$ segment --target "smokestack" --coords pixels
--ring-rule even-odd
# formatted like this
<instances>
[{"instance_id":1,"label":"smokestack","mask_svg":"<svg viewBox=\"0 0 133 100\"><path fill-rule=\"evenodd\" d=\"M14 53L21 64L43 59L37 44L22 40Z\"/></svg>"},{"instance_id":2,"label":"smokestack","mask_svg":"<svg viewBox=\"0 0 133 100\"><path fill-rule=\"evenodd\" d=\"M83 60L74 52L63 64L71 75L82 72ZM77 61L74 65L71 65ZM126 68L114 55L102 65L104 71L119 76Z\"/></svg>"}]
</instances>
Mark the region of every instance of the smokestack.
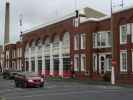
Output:
<instances>
[{"instance_id":1,"label":"smokestack","mask_svg":"<svg viewBox=\"0 0 133 100\"><path fill-rule=\"evenodd\" d=\"M9 0L6 0L5 14L5 27L4 40L4 45L8 43L9 43L9 39L10 25L10 4Z\"/></svg>"}]
</instances>

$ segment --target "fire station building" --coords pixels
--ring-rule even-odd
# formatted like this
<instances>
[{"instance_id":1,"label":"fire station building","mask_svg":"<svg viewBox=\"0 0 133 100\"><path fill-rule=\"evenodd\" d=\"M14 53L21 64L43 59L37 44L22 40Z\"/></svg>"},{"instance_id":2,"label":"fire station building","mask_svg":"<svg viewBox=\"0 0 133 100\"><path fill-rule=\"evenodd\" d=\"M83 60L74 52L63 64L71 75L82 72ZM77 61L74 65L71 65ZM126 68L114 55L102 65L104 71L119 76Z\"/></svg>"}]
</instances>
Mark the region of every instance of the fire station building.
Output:
<instances>
[{"instance_id":1,"label":"fire station building","mask_svg":"<svg viewBox=\"0 0 133 100\"><path fill-rule=\"evenodd\" d=\"M80 24L78 28L75 28L73 24L75 17L74 15L66 17L62 19L57 20L51 23L46 24L39 27L25 32L22 37L23 46L24 66L26 71L35 72L43 72L44 74L54 76L69 77L74 74L76 77L80 76L97 80L99 79L102 80L106 73L111 71L112 65L112 43L113 45L113 55L116 62L115 67L115 78L117 83L133 83L133 50L132 52L133 44L133 8L129 8L123 9L113 13L112 18L112 33L111 30L111 18L109 17L93 18L89 18L85 20L81 20L83 16L80 16Z\"/></svg>"}]
</instances>

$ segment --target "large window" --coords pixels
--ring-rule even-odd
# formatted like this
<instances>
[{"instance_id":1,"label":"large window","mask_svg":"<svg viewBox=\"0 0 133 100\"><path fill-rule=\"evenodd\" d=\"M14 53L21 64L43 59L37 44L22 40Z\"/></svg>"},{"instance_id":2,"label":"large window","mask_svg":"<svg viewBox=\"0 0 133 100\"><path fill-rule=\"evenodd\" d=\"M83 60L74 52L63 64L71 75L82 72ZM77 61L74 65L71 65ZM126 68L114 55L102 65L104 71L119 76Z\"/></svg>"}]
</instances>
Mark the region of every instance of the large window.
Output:
<instances>
[{"instance_id":1,"label":"large window","mask_svg":"<svg viewBox=\"0 0 133 100\"><path fill-rule=\"evenodd\" d=\"M69 32L65 32L67 33L64 33L63 39L62 43L63 41L62 46L63 44L63 48L69 48L70 46L70 37Z\"/></svg>"},{"instance_id":2,"label":"large window","mask_svg":"<svg viewBox=\"0 0 133 100\"><path fill-rule=\"evenodd\" d=\"M120 69L122 72L126 72L127 70L127 51L121 51L120 54Z\"/></svg>"},{"instance_id":3,"label":"large window","mask_svg":"<svg viewBox=\"0 0 133 100\"><path fill-rule=\"evenodd\" d=\"M59 71L59 56L58 55L54 55L53 58L54 67L54 71Z\"/></svg>"},{"instance_id":4,"label":"large window","mask_svg":"<svg viewBox=\"0 0 133 100\"><path fill-rule=\"evenodd\" d=\"M75 55L74 60L74 71L79 71L79 59L78 55Z\"/></svg>"},{"instance_id":5,"label":"large window","mask_svg":"<svg viewBox=\"0 0 133 100\"><path fill-rule=\"evenodd\" d=\"M49 72L50 68L50 56L45 56L45 70L48 70Z\"/></svg>"},{"instance_id":6,"label":"large window","mask_svg":"<svg viewBox=\"0 0 133 100\"><path fill-rule=\"evenodd\" d=\"M106 55L106 61L107 67L107 71L111 71L112 67L112 59L111 55Z\"/></svg>"},{"instance_id":7,"label":"large window","mask_svg":"<svg viewBox=\"0 0 133 100\"><path fill-rule=\"evenodd\" d=\"M81 55L81 71L86 71L86 56L85 55Z\"/></svg>"},{"instance_id":8,"label":"large window","mask_svg":"<svg viewBox=\"0 0 133 100\"><path fill-rule=\"evenodd\" d=\"M41 72L42 70L42 58L40 56L38 59L38 71Z\"/></svg>"},{"instance_id":9,"label":"large window","mask_svg":"<svg viewBox=\"0 0 133 100\"><path fill-rule=\"evenodd\" d=\"M74 37L74 44L75 50L78 50L79 48L79 37L77 33Z\"/></svg>"},{"instance_id":10,"label":"large window","mask_svg":"<svg viewBox=\"0 0 133 100\"><path fill-rule=\"evenodd\" d=\"M126 43L127 39L127 25L121 25L120 28L120 43Z\"/></svg>"},{"instance_id":11,"label":"large window","mask_svg":"<svg viewBox=\"0 0 133 100\"><path fill-rule=\"evenodd\" d=\"M123 44L127 42L127 34L131 34L130 28L131 30L131 24L124 24L126 25L121 25L120 28L120 43Z\"/></svg>"},{"instance_id":12,"label":"large window","mask_svg":"<svg viewBox=\"0 0 133 100\"><path fill-rule=\"evenodd\" d=\"M82 34L81 35L81 49L85 49L86 47L86 34L84 33Z\"/></svg>"},{"instance_id":13,"label":"large window","mask_svg":"<svg viewBox=\"0 0 133 100\"><path fill-rule=\"evenodd\" d=\"M107 31L105 31L101 32L93 33L93 46L94 48L97 47L101 47L99 48L104 47L110 47L111 45L112 40L111 36L111 32Z\"/></svg>"},{"instance_id":14,"label":"large window","mask_svg":"<svg viewBox=\"0 0 133 100\"><path fill-rule=\"evenodd\" d=\"M31 65L32 68L32 72L35 72L35 60L32 60L31 63L32 67Z\"/></svg>"},{"instance_id":15,"label":"large window","mask_svg":"<svg viewBox=\"0 0 133 100\"><path fill-rule=\"evenodd\" d=\"M71 65L70 58L65 58L64 56L63 61L63 70L65 71L69 71L71 67Z\"/></svg>"}]
</instances>

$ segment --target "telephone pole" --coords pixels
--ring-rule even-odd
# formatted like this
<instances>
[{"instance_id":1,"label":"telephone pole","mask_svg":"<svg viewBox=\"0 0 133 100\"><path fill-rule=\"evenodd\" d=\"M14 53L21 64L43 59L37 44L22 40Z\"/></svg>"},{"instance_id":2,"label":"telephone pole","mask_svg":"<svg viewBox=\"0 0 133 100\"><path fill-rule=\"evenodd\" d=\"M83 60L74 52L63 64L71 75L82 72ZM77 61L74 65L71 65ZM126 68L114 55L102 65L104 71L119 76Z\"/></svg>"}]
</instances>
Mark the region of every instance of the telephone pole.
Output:
<instances>
[{"instance_id":1,"label":"telephone pole","mask_svg":"<svg viewBox=\"0 0 133 100\"><path fill-rule=\"evenodd\" d=\"M121 3L117 4L114 2L112 1L114 0L111 0L111 6L110 4L111 8L111 27L112 41L112 65L111 78L111 84L114 85L115 85L116 82L115 75L116 77L115 73L115 69L117 62L115 58L115 46L114 48L115 41L114 43L115 39L115 34L113 32L113 25L114 25L113 21L114 23L113 18L113 8L118 7L119 6L123 8L124 4L123 0L118 1Z\"/></svg>"}]
</instances>

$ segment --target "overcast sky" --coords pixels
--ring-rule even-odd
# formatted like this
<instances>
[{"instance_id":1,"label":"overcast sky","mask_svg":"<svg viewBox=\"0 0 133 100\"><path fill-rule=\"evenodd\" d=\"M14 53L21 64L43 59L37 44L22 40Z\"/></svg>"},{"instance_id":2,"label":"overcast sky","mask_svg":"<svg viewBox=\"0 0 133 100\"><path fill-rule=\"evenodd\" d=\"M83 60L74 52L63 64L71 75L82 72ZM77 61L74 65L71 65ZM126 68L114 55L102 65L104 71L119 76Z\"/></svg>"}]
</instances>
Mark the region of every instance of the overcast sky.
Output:
<instances>
[{"instance_id":1,"label":"overcast sky","mask_svg":"<svg viewBox=\"0 0 133 100\"><path fill-rule=\"evenodd\" d=\"M72 12L76 9L75 2L76 0L10 0L11 5L10 6L10 11L11 9L10 16L11 14L10 35L10 40L11 42L15 42L18 40L19 40L20 31L19 22L20 14L24 15L23 16L23 31L31 28L36 26L47 22L52 19L58 18L68 14ZM77 6L78 10L79 8L90 7L94 8L106 13L107 14L109 14L110 10L110 0L77 0ZM4 24L5 6L5 1L7 0L0 0L0 44L3 44L4 34ZM133 5L133 0L124 0L125 6L128 6ZM116 1L121 1L119 0L113 0Z\"/></svg>"}]
</instances>

